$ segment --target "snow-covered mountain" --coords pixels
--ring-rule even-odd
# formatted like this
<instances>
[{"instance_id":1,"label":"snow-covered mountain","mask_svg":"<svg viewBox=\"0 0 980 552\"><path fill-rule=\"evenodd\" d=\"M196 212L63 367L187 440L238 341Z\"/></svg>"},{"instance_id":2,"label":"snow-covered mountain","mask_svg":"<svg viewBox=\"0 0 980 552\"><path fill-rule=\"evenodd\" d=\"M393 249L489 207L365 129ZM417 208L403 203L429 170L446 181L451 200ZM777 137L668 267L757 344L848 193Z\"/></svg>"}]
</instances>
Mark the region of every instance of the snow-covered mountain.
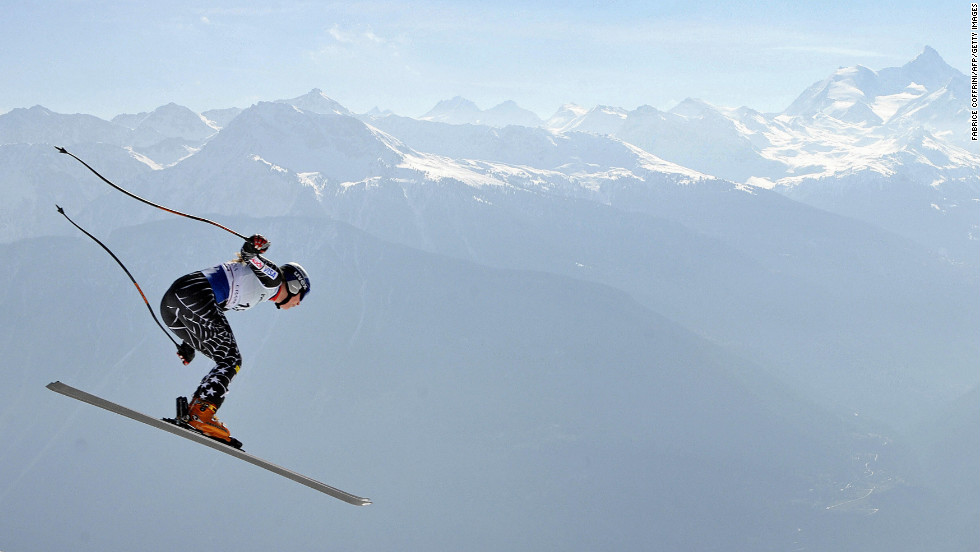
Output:
<instances>
[{"instance_id":1,"label":"snow-covered mountain","mask_svg":"<svg viewBox=\"0 0 980 552\"><path fill-rule=\"evenodd\" d=\"M929 94L945 89L952 83L965 80L966 76L948 65L933 48L927 46L918 57L901 67L894 67L876 71L861 66L842 68L824 80L814 84L805 91L784 111L784 115L814 117L819 114L828 115L845 122L860 124L877 125L887 122L904 106Z\"/></svg>"},{"instance_id":2,"label":"snow-covered mountain","mask_svg":"<svg viewBox=\"0 0 980 552\"><path fill-rule=\"evenodd\" d=\"M600 106L591 110L560 110L548 125L556 133L573 129L615 136L665 160L721 178L769 188L817 207L876 224L943 252L956 260L975 260L980 229L972 209L980 195L980 155L969 135L967 106L968 78L945 63L936 51L927 47L921 55L903 66L876 71L863 67L843 68L807 89L781 114L764 114L748 108L723 108L690 98L666 113L646 105L631 111ZM896 193L904 195L901 208L893 202ZM954 240L934 240L935 236L955 234Z\"/></svg>"},{"instance_id":3,"label":"snow-covered mountain","mask_svg":"<svg viewBox=\"0 0 980 552\"><path fill-rule=\"evenodd\" d=\"M168 138L175 138L193 141L203 141L216 133L220 128L217 124L196 113L185 107L171 103L160 107L149 113L143 113L136 115L120 115L113 118L112 122L123 125L138 131L151 131Z\"/></svg>"},{"instance_id":4,"label":"snow-covered mountain","mask_svg":"<svg viewBox=\"0 0 980 552\"><path fill-rule=\"evenodd\" d=\"M300 109L314 113L325 114L352 115L350 111L338 102L330 98L319 89L313 89L309 93L295 98L279 100L276 102L294 106Z\"/></svg>"},{"instance_id":5,"label":"snow-covered mountain","mask_svg":"<svg viewBox=\"0 0 980 552\"><path fill-rule=\"evenodd\" d=\"M35 106L30 108L17 108L0 116L0 144L34 144L39 143L50 144L58 142L68 145L91 143L103 143L120 146L130 145L136 140L129 128L90 115L80 114L59 114L41 106Z\"/></svg>"},{"instance_id":6,"label":"snow-covered mountain","mask_svg":"<svg viewBox=\"0 0 980 552\"><path fill-rule=\"evenodd\" d=\"M946 64L935 50L927 47L921 55L902 67L874 71L862 66L843 68L807 89L781 114L763 114L745 107L736 109L718 107L689 98L666 114L646 105L632 111L602 106L590 110L562 108L546 125L555 131L579 130L616 136L669 160L718 177L744 181L751 177L779 181L844 172L868 165L866 161L894 153L890 138L899 132L921 129L935 135L946 147L964 149L971 167L977 167L975 142L970 144L967 114L968 77Z\"/></svg>"},{"instance_id":7,"label":"snow-covered mountain","mask_svg":"<svg viewBox=\"0 0 980 552\"><path fill-rule=\"evenodd\" d=\"M477 185L492 183L557 190L572 197L608 197L610 185L628 178L657 181L656 173L682 179L722 179L775 190L810 205L878 225L926 245L956 261L974 262L979 229L970 207L979 195L980 154L963 146L966 76L947 65L935 50L930 48L904 66L875 71L862 67L844 68L810 87L782 114L766 114L747 108L723 108L690 98L667 112L646 105L632 110L606 106L587 109L569 103L544 123L531 116L520 123L522 110L510 101L485 112L461 97L443 102L419 120L391 115L363 115L359 124L349 110L317 89L293 99L275 101L299 111L270 113L271 106L213 111L220 123L173 104L139 115L121 115L110 122L87 115L59 115L39 106L0 114L0 144L111 144L128 150L133 158L155 170L172 166L190 182L200 182L202 173L213 182L222 170L237 170L236 159L224 159L226 169L202 170L195 158L209 140L216 141L212 151L233 148L249 150L247 166L259 160L294 172L310 189L319 190L324 184L343 185L375 179L451 178ZM282 137L274 155L259 154L273 146L255 127L256 120L276 124ZM7 206L11 228L35 228L33 221L17 222L19 212ZM906 199L893 202L894 190L905 190ZM302 142L301 126L317 134ZM233 124L245 112L254 123ZM332 116L329 124L308 114ZM233 138L252 131L257 136Z\"/></svg>"},{"instance_id":8,"label":"snow-covered mountain","mask_svg":"<svg viewBox=\"0 0 980 552\"><path fill-rule=\"evenodd\" d=\"M544 129L513 125L502 128L472 125L453 125L388 115L366 118L367 123L393 136L397 136L407 145L418 151L456 159L486 161L518 166L527 171L538 171L538 179L549 180L548 172L557 172L569 178L594 179L582 187L592 189L598 188L595 180L611 173L647 175L654 172L697 180L711 177L673 163L667 162L636 147L610 136L579 132L554 133Z\"/></svg>"},{"instance_id":9,"label":"snow-covered mountain","mask_svg":"<svg viewBox=\"0 0 980 552\"><path fill-rule=\"evenodd\" d=\"M548 119L543 123L543 127L560 132L568 124L587 113L588 109L579 105L570 103L562 106Z\"/></svg>"},{"instance_id":10,"label":"snow-covered mountain","mask_svg":"<svg viewBox=\"0 0 980 552\"><path fill-rule=\"evenodd\" d=\"M607 106L599 106L586 110L571 104L567 104L557 111L547 122L549 129L557 132L578 131L600 134L615 135L622 127L629 115L628 111L622 108Z\"/></svg>"},{"instance_id":11,"label":"snow-covered mountain","mask_svg":"<svg viewBox=\"0 0 980 552\"><path fill-rule=\"evenodd\" d=\"M197 152L202 144L217 133L222 126L202 115L193 112L188 108L171 102L148 113L117 115L112 122L132 128L133 132L132 147L133 151L155 166L169 166Z\"/></svg>"},{"instance_id":12,"label":"snow-covered mountain","mask_svg":"<svg viewBox=\"0 0 980 552\"><path fill-rule=\"evenodd\" d=\"M522 108L512 101L507 101L486 110L482 110L474 103L464 98L457 96L452 99L441 101L429 111L420 117L419 120L456 124L462 124L483 125L493 127L505 127L511 125L515 125L536 127L542 123L541 119L531 111Z\"/></svg>"}]
</instances>

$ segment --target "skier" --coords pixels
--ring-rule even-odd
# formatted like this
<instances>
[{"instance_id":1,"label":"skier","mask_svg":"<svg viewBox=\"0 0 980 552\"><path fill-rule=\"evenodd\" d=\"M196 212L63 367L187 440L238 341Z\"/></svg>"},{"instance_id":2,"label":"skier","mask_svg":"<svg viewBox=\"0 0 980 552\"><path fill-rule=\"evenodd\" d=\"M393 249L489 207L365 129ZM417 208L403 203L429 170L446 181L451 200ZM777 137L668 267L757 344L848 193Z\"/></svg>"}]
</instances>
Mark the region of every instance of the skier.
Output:
<instances>
[{"instance_id":1,"label":"skier","mask_svg":"<svg viewBox=\"0 0 980 552\"><path fill-rule=\"evenodd\" d=\"M224 313L229 310L246 310L265 300L272 300L278 309L289 309L299 304L311 290L308 273L299 264L290 262L279 267L261 255L268 250L269 241L257 234L247 239L236 259L217 266L188 274L177 279L161 299L160 311L164 322L175 335L183 340L177 353L185 365L192 361L197 349L216 363L201 382L194 394L189 406L189 425L208 436L231 442L230 430L214 415L222 403L232 379L241 369L242 359L233 333Z\"/></svg>"}]
</instances>

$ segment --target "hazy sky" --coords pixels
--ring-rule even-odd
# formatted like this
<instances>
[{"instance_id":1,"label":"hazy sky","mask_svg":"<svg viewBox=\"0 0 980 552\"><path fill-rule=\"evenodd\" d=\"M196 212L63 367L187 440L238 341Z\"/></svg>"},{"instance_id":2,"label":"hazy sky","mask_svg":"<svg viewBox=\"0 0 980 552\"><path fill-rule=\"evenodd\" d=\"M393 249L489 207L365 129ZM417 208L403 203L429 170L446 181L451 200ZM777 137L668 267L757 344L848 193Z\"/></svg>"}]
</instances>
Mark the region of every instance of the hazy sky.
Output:
<instances>
[{"instance_id":1,"label":"hazy sky","mask_svg":"<svg viewBox=\"0 0 980 552\"><path fill-rule=\"evenodd\" d=\"M225 107L246 107L258 101L297 97L316 88L358 113L376 106L410 116L420 116L441 100L461 95L485 109L510 99L546 118L569 101L588 107L603 104L631 109L645 104L666 110L689 96L722 106L748 106L763 111L782 111L805 88L840 67L861 64L874 69L905 64L929 45L960 71L969 72L970 2L961 0L876 2L853 0L839 2L655 1L597 1L457 0L332 2L328 0L254 1L2 1L0 16L0 112L39 104L60 113L88 113L103 117L147 111L172 101L197 111Z\"/></svg>"}]
</instances>

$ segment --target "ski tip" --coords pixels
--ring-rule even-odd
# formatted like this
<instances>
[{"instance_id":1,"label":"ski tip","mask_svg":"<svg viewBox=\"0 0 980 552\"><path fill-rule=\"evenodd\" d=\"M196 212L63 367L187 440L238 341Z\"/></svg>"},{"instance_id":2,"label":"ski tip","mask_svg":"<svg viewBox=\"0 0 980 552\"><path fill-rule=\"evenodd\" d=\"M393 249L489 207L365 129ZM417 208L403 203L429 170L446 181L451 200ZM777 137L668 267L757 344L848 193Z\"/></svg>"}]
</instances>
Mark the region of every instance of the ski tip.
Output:
<instances>
[{"instance_id":1,"label":"ski tip","mask_svg":"<svg viewBox=\"0 0 980 552\"><path fill-rule=\"evenodd\" d=\"M68 152L64 147L58 146L54 146L56 150L63 154L67 154Z\"/></svg>"}]
</instances>

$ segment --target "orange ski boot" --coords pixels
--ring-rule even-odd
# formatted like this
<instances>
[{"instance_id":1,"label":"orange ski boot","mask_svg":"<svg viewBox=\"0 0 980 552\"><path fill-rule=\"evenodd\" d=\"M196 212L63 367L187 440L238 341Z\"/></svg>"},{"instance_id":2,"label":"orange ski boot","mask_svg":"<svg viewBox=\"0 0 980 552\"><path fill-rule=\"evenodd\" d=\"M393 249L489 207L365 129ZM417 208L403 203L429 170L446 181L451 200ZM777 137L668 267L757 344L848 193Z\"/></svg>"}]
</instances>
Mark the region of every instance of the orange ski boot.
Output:
<instances>
[{"instance_id":1,"label":"orange ski boot","mask_svg":"<svg viewBox=\"0 0 980 552\"><path fill-rule=\"evenodd\" d=\"M230 436L230 432L220 420L216 416L217 407L213 404L204 400L194 397L188 408L189 416L187 420L188 425L199 431L205 435L225 442L232 443L233 441Z\"/></svg>"}]
</instances>

